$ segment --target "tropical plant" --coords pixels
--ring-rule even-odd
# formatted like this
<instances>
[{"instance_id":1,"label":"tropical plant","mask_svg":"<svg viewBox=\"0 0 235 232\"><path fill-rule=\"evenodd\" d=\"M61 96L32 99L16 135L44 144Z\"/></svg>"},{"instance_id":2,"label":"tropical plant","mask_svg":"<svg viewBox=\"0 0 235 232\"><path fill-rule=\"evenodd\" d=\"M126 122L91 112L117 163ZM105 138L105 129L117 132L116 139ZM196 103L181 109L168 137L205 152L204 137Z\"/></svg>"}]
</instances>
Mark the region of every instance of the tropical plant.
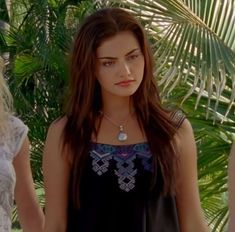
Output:
<instances>
[{"instance_id":1,"label":"tropical plant","mask_svg":"<svg viewBox=\"0 0 235 232\"><path fill-rule=\"evenodd\" d=\"M1 1L0 8L0 55L5 57L7 68L6 78L7 78L13 95L16 112L29 127L29 135L31 143L31 163L36 190L37 190L42 206L44 205L44 196L42 170L41 171L42 152L46 134L49 124L61 114L64 87L67 81L68 65L68 55L77 26L84 16L95 10L99 5L95 4L92 0L83 0L85 1L73 0L50 1L46 0L20 0L16 1L8 1L8 8L5 1ZM17 215L15 210L14 217L17 226Z\"/></svg>"},{"instance_id":2,"label":"tropical plant","mask_svg":"<svg viewBox=\"0 0 235 232\"><path fill-rule=\"evenodd\" d=\"M136 14L147 29L156 60L156 76L160 85L162 96L166 104L173 103L182 107L193 125L198 146L198 152L199 182L202 204L209 222L214 231L223 231L226 225L227 215L226 193L227 189L227 160L230 143L235 132L234 100L235 96L235 43L234 14L235 0L142 0L130 1L54 0L19 0L12 2L8 10L4 1L0 2L0 26L5 25L4 29L0 29L0 54L3 54L8 62L8 70L7 75L14 98L16 109L30 129L30 138L32 145L32 161L35 183L43 204L44 199L41 163L43 144L48 126L61 112L62 97L67 78L67 68L68 54L77 25L83 17L98 8L112 4L122 6Z\"/></svg>"},{"instance_id":3,"label":"tropical plant","mask_svg":"<svg viewBox=\"0 0 235 232\"><path fill-rule=\"evenodd\" d=\"M234 102L235 96L235 0L230 0L226 1L202 0L128 0L122 2L121 6L127 8L139 18L145 26L149 34L151 43L155 52L154 54L156 61L156 74L157 80L161 87L161 94L167 104L172 103L180 105L187 114L194 127L198 150L199 184L202 204L209 223L213 231L225 231L228 216L227 201L227 167L228 155L231 142L234 138L235 132ZM118 3L119 1L112 1Z\"/></svg>"}]
</instances>

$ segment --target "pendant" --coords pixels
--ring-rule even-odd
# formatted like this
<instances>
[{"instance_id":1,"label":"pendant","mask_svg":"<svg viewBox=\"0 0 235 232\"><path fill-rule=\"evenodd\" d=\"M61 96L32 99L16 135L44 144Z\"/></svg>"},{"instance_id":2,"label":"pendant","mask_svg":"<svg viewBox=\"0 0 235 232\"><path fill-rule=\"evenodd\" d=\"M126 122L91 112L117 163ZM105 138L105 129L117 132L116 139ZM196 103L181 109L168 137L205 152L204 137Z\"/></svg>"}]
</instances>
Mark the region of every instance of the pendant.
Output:
<instances>
[{"instance_id":1,"label":"pendant","mask_svg":"<svg viewBox=\"0 0 235 232\"><path fill-rule=\"evenodd\" d=\"M117 139L121 142L123 142L127 140L127 135L124 131L123 133L123 126L119 126L120 128L120 130L117 136Z\"/></svg>"},{"instance_id":2,"label":"pendant","mask_svg":"<svg viewBox=\"0 0 235 232\"><path fill-rule=\"evenodd\" d=\"M122 131L121 130L118 134L117 139L121 142L123 142L127 140L127 134Z\"/></svg>"}]
</instances>

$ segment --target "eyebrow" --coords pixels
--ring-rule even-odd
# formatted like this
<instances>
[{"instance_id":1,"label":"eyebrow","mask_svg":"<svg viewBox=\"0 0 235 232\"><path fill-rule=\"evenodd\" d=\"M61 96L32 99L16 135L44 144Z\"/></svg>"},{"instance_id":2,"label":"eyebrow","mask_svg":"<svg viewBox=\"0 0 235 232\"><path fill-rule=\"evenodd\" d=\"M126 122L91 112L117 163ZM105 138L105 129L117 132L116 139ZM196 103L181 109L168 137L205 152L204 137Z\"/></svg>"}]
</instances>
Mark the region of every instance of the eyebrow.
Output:
<instances>
[{"instance_id":1,"label":"eyebrow","mask_svg":"<svg viewBox=\"0 0 235 232\"><path fill-rule=\"evenodd\" d=\"M106 56L104 57L97 57L97 59L118 59L115 57ZM141 50L138 48L136 48L130 51L126 54L124 55L127 56L131 54L136 51L137 51Z\"/></svg>"}]
</instances>

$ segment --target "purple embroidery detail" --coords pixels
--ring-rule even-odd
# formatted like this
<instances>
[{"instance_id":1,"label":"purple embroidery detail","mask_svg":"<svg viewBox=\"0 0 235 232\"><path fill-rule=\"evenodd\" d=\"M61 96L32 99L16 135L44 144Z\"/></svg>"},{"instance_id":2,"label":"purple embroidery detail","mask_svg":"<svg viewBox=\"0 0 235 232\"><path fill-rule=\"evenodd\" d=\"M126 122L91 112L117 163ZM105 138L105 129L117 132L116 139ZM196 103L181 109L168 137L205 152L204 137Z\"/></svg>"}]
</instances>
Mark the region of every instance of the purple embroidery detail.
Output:
<instances>
[{"instance_id":1,"label":"purple embroidery detail","mask_svg":"<svg viewBox=\"0 0 235 232\"><path fill-rule=\"evenodd\" d=\"M110 145L106 144L92 143L91 146L92 150L90 151L90 155L92 158L92 168L99 176L107 172L110 166L111 160L115 161L116 168L113 173L118 177L118 182L119 186L123 191L128 192L135 187L135 181L136 183L135 177L138 171L135 165L135 160L140 159L143 166L144 170L148 171L152 171L152 156L149 147L147 143L143 143L131 145Z\"/></svg>"}]
</instances>

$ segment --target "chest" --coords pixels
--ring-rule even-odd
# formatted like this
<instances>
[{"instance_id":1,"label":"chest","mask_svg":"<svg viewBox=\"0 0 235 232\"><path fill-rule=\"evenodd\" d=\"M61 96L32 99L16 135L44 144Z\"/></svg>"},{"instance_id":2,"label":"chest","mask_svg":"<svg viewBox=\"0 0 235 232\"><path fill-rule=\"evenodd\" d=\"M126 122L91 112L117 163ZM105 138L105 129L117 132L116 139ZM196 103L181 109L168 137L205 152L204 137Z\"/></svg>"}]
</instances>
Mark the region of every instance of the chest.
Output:
<instances>
[{"instance_id":1,"label":"chest","mask_svg":"<svg viewBox=\"0 0 235 232\"><path fill-rule=\"evenodd\" d=\"M147 143L142 143L130 145L110 145L93 143L90 150L88 159L86 167L84 171L82 184L81 189L85 189L85 193L89 192L104 195L115 195L126 196L134 194L143 194L148 191L150 182L152 175L152 155L150 151Z\"/></svg>"},{"instance_id":2,"label":"chest","mask_svg":"<svg viewBox=\"0 0 235 232\"><path fill-rule=\"evenodd\" d=\"M128 123L120 124L114 124L107 120L102 120L101 124L99 128L98 134L96 138L95 139L94 135L92 140L98 142L98 143L109 144L115 144L119 145L128 144L133 144L142 143L143 141L147 141L145 134L141 129L136 119L131 119L127 121L129 122ZM124 133L125 137L124 141L120 141L120 133Z\"/></svg>"}]
</instances>

